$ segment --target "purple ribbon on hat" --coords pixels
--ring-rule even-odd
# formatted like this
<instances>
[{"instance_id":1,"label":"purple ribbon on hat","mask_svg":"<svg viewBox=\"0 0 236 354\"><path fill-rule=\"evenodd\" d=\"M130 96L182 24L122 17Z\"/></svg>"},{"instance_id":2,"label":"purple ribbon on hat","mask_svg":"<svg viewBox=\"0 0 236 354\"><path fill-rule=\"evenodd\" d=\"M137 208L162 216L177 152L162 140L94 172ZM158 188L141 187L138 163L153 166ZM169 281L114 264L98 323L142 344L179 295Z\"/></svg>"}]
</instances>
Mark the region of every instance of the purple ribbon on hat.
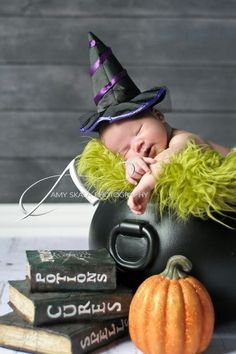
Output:
<instances>
[{"instance_id":1,"label":"purple ribbon on hat","mask_svg":"<svg viewBox=\"0 0 236 354\"><path fill-rule=\"evenodd\" d=\"M125 70L123 70L112 78L108 83L108 84L103 87L97 94L94 98L94 101L96 105L99 103L99 102L108 91L118 82L124 77L127 75L127 71Z\"/></svg>"},{"instance_id":2,"label":"purple ribbon on hat","mask_svg":"<svg viewBox=\"0 0 236 354\"><path fill-rule=\"evenodd\" d=\"M94 74L98 69L106 60L112 53L111 49L110 48L106 48L108 49L98 58L94 64L90 66L90 75L93 76Z\"/></svg>"},{"instance_id":3,"label":"purple ribbon on hat","mask_svg":"<svg viewBox=\"0 0 236 354\"><path fill-rule=\"evenodd\" d=\"M87 129L85 126L87 122L80 129L81 132L88 132L93 131L98 124L103 121L109 121L110 123L114 121L117 121L124 118L128 118L143 111L157 103L160 99L162 95L166 95L166 91L167 91L166 87L160 87L154 97L146 102L135 109L119 115L111 117L112 116L99 116L95 122L93 122Z\"/></svg>"}]
</instances>

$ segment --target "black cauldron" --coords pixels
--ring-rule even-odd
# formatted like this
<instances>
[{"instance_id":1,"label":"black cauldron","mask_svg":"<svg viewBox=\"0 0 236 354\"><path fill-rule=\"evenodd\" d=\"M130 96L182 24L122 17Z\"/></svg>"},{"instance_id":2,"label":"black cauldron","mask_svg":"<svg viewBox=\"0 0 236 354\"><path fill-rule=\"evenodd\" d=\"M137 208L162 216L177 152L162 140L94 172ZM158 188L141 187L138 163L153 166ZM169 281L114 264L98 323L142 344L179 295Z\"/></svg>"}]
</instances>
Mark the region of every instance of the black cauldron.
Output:
<instances>
[{"instance_id":1,"label":"black cauldron","mask_svg":"<svg viewBox=\"0 0 236 354\"><path fill-rule=\"evenodd\" d=\"M216 321L219 322L236 318L236 221L232 217L236 214L220 219L235 229L230 229L210 219L203 220L196 218L191 218L185 223L178 220L167 212L161 219L153 204L149 203L145 213L140 216L133 214L127 206L126 201L122 199L116 202L100 202L92 219L89 235L89 249L94 249L106 247L116 261L118 269L118 280L134 289L148 276L159 273L164 270L168 259L173 255L182 254L191 260L193 267L191 274L199 279L205 286L211 295L216 313Z\"/></svg>"}]
</instances>

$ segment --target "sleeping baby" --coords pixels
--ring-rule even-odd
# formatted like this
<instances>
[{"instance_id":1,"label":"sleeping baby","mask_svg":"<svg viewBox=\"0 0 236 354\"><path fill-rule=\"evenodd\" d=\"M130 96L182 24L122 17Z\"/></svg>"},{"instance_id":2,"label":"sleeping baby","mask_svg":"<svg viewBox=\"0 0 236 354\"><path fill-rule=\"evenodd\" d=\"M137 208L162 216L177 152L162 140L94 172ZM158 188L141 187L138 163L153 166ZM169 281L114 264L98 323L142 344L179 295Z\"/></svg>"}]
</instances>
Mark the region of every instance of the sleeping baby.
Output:
<instances>
[{"instance_id":1,"label":"sleeping baby","mask_svg":"<svg viewBox=\"0 0 236 354\"><path fill-rule=\"evenodd\" d=\"M212 148L225 157L230 151L230 149L209 141L203 139L197 135L183 130L172 128L166 122L163 114L155 108L149 108L149 109L131 118L119 120L111 124L102 121L99 125L99 134L102 142L108 149L114 153L119 153L125 161L126 171L126 179L136 186L130 195L128 201L128 205L132 212L143 215L158 177L161 172L163 164L168 163L171 157L176 153L185 148L190 140L206 148Z\"/></svg>"}]
</instances>

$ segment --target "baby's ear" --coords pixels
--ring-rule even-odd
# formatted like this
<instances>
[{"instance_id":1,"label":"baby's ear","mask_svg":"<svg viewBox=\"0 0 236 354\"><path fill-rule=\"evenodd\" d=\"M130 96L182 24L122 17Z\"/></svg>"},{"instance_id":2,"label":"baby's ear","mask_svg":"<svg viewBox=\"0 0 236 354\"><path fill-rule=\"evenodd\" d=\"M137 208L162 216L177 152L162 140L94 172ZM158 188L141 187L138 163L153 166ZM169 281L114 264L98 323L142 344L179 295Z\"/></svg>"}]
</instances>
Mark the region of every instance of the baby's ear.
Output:
<instances>
[{"instance_id":1,"label":"baby's ear","mask_svg":"<svg viewBox=\"0 0 236 354\"><path fill-rule=\"evenodd\" d=\"M164 123L165 122L165 118L163 114L158 110L156 108L152 107L152 111L153 115L157 118L162 122Z\"/></svg>"}]
</instances>

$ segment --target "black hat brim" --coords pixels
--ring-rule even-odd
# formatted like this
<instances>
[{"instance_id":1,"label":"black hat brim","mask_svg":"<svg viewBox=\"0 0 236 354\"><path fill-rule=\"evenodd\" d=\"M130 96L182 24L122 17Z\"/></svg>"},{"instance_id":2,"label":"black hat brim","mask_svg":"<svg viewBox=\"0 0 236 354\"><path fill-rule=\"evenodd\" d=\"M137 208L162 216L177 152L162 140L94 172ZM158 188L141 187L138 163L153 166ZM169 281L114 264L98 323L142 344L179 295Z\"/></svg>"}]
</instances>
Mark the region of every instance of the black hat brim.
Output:
<instances>
[{"instance_id":1,"label":"black hat brim","mask_svg":"<svg viewBox=\"0 0 236 354\"><path fill-rule=\"evenodd\" d=\"M80 131L84 133L94 131L98 131L99 124L103 121L107 121L110 123L123 119L132 117L161 102L165 97L167 92L167 88L162 86L163 87L155 87L147 91L141 93L136 96L128 102L121 102L121 103L109 106L104 112L98 113L93 114L84 122L80 128Z\"/></svg>"}]
</instances>

